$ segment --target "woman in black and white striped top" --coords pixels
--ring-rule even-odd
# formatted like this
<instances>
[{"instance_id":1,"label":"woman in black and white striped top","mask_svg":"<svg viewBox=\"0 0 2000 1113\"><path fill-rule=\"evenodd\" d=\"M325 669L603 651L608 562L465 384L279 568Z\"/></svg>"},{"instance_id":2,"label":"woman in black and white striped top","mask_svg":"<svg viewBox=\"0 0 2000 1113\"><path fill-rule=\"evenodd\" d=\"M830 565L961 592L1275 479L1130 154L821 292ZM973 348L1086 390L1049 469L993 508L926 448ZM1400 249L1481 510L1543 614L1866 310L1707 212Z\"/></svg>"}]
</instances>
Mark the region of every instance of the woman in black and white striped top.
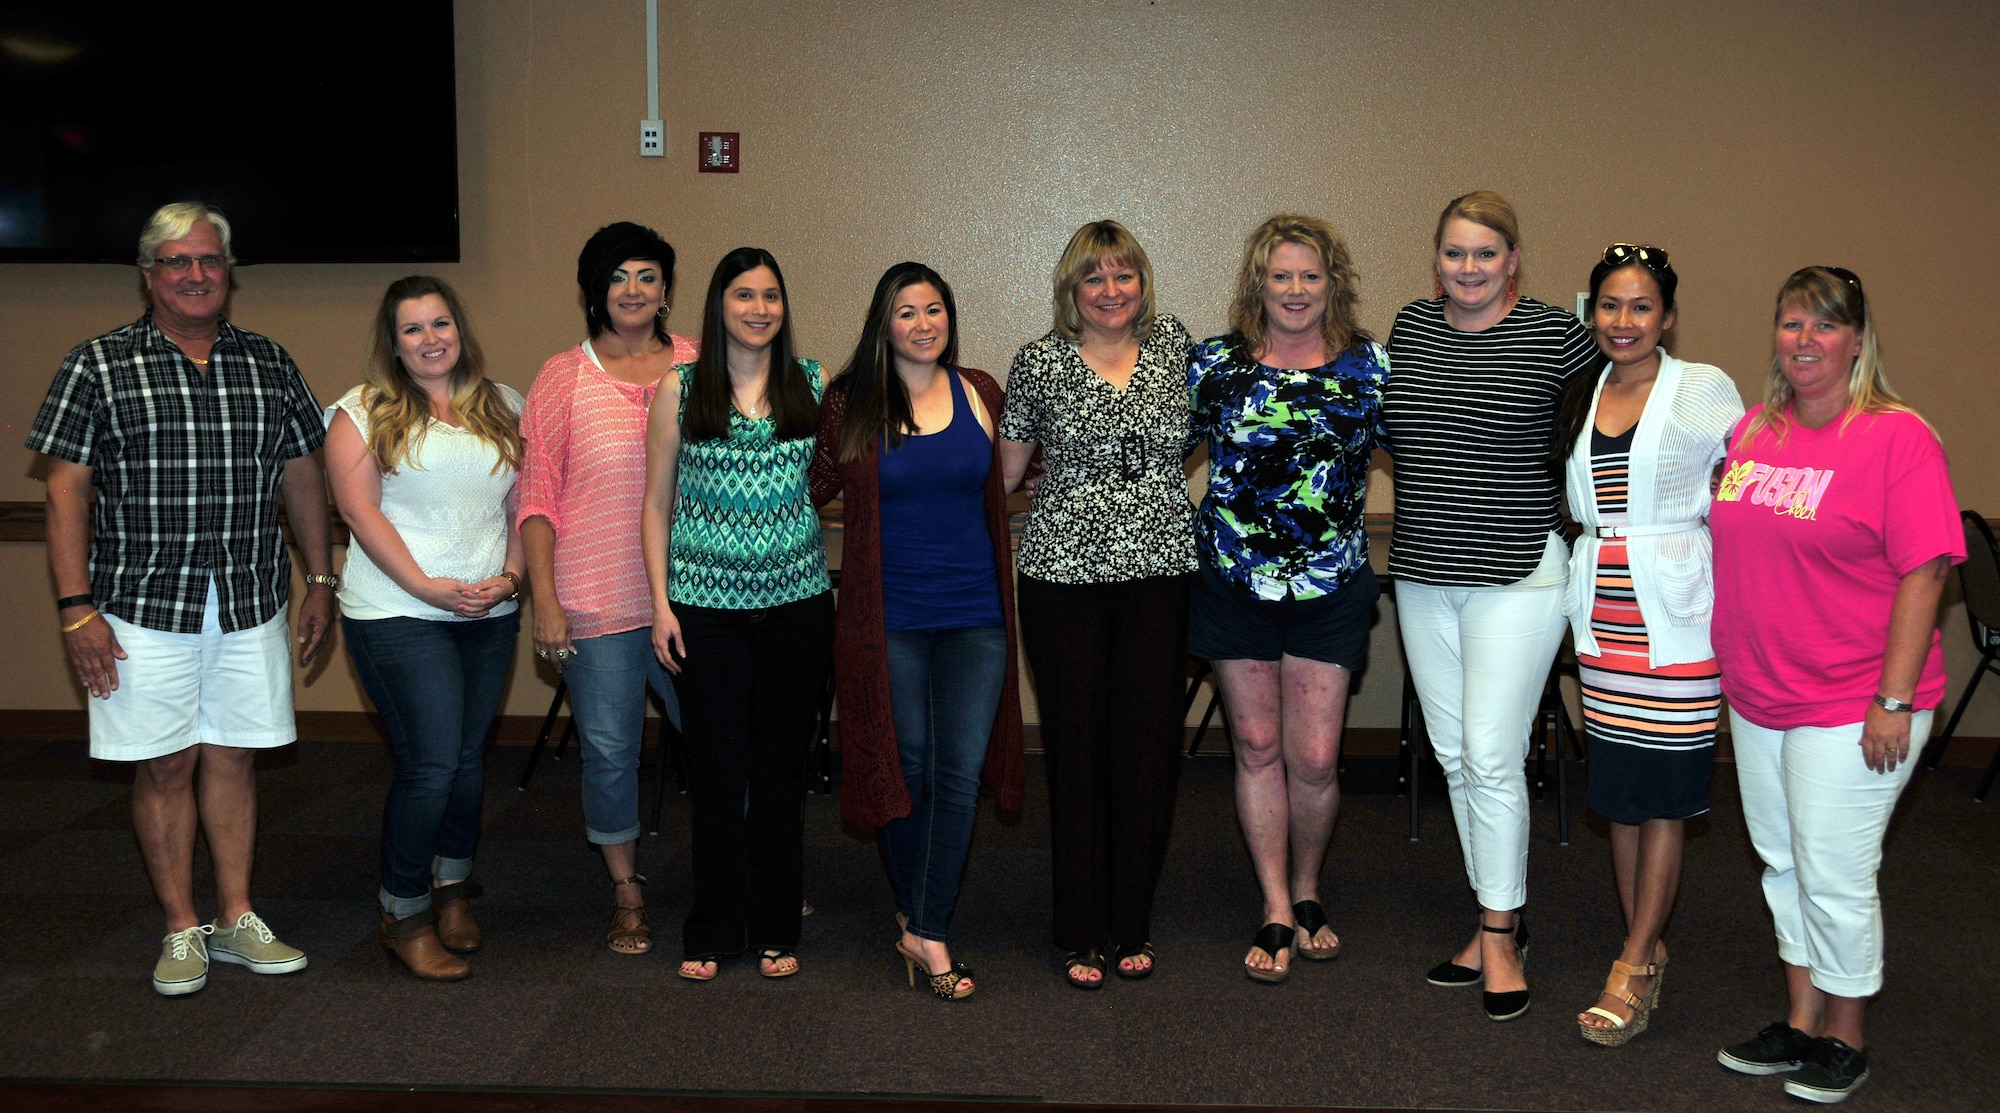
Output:
<instances>
[{"instance_id":1,"label":"woman in black and white striped top","mask_svg":"<svg viewBox=\"0 0 2000 1113\"><path fill-rule=\"evenodd\" d=\"M1574 315L1518 294L1515 283L1520 258L1518 219L1503 197L1483 190L1457 198L1441 214L1435 237L1439 297L1409 304L1397 315L1389 340L1391 374L1382 409L1395 455L1395 522L1390 562L1405 653L1436 755L1445 773L1468 874L1480 906L1481 930L1460 952L1428 973L1432 985L1485 985L1485 1011L1493 1020L1512 1020L1530 1005L1520 957L1527 939L1517 912L1524 904L1529 799L1524 767L1528 732L1548 670L1566 625L1563 603L1567 554L1557 529L1559 488L1547 465L1559 401L1569 380L1594 364L1597 349Z\"/></svg>"}]
</instances>

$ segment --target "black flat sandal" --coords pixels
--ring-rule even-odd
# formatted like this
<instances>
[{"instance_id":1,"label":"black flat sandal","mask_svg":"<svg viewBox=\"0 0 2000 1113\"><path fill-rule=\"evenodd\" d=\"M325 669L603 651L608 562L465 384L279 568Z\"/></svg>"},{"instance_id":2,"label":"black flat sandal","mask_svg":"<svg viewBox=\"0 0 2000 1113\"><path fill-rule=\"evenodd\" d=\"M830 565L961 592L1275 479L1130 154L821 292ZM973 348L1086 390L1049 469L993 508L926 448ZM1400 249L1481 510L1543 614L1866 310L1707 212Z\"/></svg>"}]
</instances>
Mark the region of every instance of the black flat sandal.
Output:
<instances>
[{"instance_id":1,"label":"black flat sandal","mask_svg":"<svg viewBox=\"0 0 2000 1113\"><path fill-rule=\"evenodd\" d=\"M1530 1006L1530 989L1500 992L1487 991L1483 993L1483 1007L1489 1019L1498 1022L1510 1021L1526 1013ZM1481 924L1481 932L1513 936L1518 958L1525 964L1525 922L1517 916L1516 925L1504 928Z\"/></svg>"},{"instance_id":2,"label":"black flat sandal","mask_svg":"<svg viewBox=\"0 0 2000 1113\"><path fill-rule=\"evenodd\" d=\"M1062 978L1067 984L1079 990L1094 991L1102 987L1105 963L1101 949L1095 947L1082 951L1067 952L1063 960ZM1097 971L1098 977L1094 981L1080 978L1076 972L1080 969Z\"/></svg>"},{"instance_id":3,"label":"black flat sandal","mask_svg":"<svg viewBox=\"0 0 2000 1113\"><path fill-rule=\"evenodd\" d=\"M1449 988L1463 988L1482 984L1484 980L1483 971L1463 966L1451 961L1446 961L1435 966L1427 973L1426 980L1430 985ZM1527 926L1524 917L1517 917L1516 941L1517 951L1524 959L1529 947Z\"/></svg>"},{"instance_id":4,"label":"black flat sandal","mask_svg":"<svg viewBox=\"0 0 2000 1113\"><path fill-rule=\"evenodd\" d=\"M1120 948L1117 962L1113 967L1116 974L1125 980L1139 980L1149 977L1153 972L1157 962L1155 950L1150 942L1144 942L1133 948ZM1128 968L1124 963L1124 959L1142 956L1146 961L1145 966L1134 969Z\"/></svg>"},{"instance_id":5,"label":"black flat sandal","mask_svg":"<svg viewBox=\"0 0 2000 1113\"><path fill-rule=\"evenodd\" d=\"M1328 948L1320 949L1309 945L1316 937L1318 931L1328 926L1328 918L1322 905L1316 900L1307 900L1294 903L1293 910L1301 942L1294 952L1307 959L1317 961L1328 961L1339 957L1341 945L1336 934L1334 945Z\"/></svg>"},{"instance_id":6,"label":"black flat sandal","mask_svg":"<svg viewBox=\"0 0 2000 1113\"><path fill-rule=\"evenodd\" d=\"M1282 982L1289 976L1289 966L1275 965L1278 952L1293 947L1296 935L1294 927L1275 923L1267 923L1258 932L1251 945L1253 950L1261 950L1273 959L1274 967L1266 970L1249 965L1247 959L1244 967L1247 977L1270 985Z\"/></svg>"}]
</instances>

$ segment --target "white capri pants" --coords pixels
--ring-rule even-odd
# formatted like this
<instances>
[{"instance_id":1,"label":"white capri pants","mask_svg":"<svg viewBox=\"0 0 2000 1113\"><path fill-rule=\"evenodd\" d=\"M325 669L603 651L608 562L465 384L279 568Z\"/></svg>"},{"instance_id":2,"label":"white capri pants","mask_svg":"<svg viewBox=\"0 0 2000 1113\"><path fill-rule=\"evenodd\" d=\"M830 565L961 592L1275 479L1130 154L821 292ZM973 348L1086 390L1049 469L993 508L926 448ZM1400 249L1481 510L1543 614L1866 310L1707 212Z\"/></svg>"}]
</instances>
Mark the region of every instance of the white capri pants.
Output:
<instances>
[{"instance_id":1,"label":"white capri pants","mask_svg":"<svg viewBox=\"0 0 2000 1113\"><path fill-rule=\"evenodd\" d=\"M1752 843L1764 863L1763 890L1773 918L1781 961L1809 970L1814 987L1841 997L1869 997L1881 991L1884 948L1883 924L1877 880L1885 834L1898 797L1916 769L1918 756L1930 733L1933 711L1923 710L1911 714L1911 754L1889 774L1868 770L1859 746L1864 724L1774 730L1753 723L1731 708L1730 723L1744 816Z\"/></svg>"},{"instance_id":2,"label":"white capri pants","mask_svg":"<svg viewBox=\"0 0 2000 1113\"><path fill-rule=\"evenodd\" d=\"M1564 581L1557 575L1552 586L1454 590L1398 581L1395 599L1406 662L1418 693L1431 746L1444 772L1470 884L1482 909L1513 910L1526 905L1526 869L1529 834L1529 795L1525 766L1530 730L1557 649L1570 624L1564 613Z\"/></svg>"}]
</instances>

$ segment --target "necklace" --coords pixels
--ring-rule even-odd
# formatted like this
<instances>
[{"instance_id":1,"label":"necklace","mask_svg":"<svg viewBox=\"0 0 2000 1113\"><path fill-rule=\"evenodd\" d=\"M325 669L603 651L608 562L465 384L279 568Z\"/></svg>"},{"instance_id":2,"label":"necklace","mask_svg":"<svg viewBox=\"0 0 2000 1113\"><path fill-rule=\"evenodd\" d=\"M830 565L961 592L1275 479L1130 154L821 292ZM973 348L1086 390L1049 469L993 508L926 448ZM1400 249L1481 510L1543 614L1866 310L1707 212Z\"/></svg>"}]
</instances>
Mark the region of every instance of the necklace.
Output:
<instances>
[{"instance_id":1,"label":"necklace","mask_svg":"<svg viewBox=\"0 0 2000 1113\"><path fill-rule=\"evenodd\" d=\"M198 366L205 367L209 365L211 361L207 358L199 358L190 356L189 358Z\"/></svg>"}]
</instances>

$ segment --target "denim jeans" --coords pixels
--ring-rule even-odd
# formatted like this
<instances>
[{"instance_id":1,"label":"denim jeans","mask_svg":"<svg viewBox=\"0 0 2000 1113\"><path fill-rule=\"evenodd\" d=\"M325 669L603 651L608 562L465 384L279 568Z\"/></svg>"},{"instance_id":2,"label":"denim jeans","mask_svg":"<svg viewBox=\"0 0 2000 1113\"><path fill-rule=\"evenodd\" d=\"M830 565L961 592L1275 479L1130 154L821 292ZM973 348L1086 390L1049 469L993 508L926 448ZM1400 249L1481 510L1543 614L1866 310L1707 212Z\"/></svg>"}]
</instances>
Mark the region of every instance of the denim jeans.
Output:
<instances>
[{"instance_id":1,"label":"denim jeans","mask_svg":"<svg viewBox=\"0 0 2000 1113\"><path fill-rule=\"evenodd\" d=\"M360 678L389 733L396 770L385 805L381 839L381 905L393 915L406 916L428 909L431 877L457 881L467 877L480 832L485 738L494 720L521 622L517 612L463 623L402 617L362 620L342 616L342 627Z\"/></svg>"},{"instance_id":2,"label":"denim jeans","mask_svg":"<svg viewBox=\"0 0 2000 1113\"><path fill-rule=\"evenodd\" d=\"M880 832L879 843L899 909L908 917L908 931L921 938L944 941L956 899L976 813L979 782L1003 687L1007 648L1004 628L994 626L922 631L887 631L887 655L891 702L900 761L911 803L911 815L890 821Z\"/></svg>"},{"instance_id":3,"label":"denim jeans","mask_svg":"<svg viewBox=\"0 0 2000 1113\"><path fill-rule=\"evenodd\" d=\"M693 901L683 926L683 956L732 955L753 947L792 951L799 939L803 893L803 800L806 751L832 645L833 603L831 591L770 608L731 610L684 605L676 607L689 653L682 661L692 820Z\"/></svg>"},{"instance_id":4,"label":"denim jeans","mask_svg":"<svg viewBox=\"0 0 2000 1113\"><path fill-rule=\"evenodd\" d=\"M638 773L645 728L645 692L649 687L663 700L669 722L680 727L680 708L674 684L652 649L650 626L576 641L563 677L568 685L570 705L581 743L582 801L588 842L600 845L618 845L636 840L641 830L638 814Z\"/></svg>"}]
</instances>

